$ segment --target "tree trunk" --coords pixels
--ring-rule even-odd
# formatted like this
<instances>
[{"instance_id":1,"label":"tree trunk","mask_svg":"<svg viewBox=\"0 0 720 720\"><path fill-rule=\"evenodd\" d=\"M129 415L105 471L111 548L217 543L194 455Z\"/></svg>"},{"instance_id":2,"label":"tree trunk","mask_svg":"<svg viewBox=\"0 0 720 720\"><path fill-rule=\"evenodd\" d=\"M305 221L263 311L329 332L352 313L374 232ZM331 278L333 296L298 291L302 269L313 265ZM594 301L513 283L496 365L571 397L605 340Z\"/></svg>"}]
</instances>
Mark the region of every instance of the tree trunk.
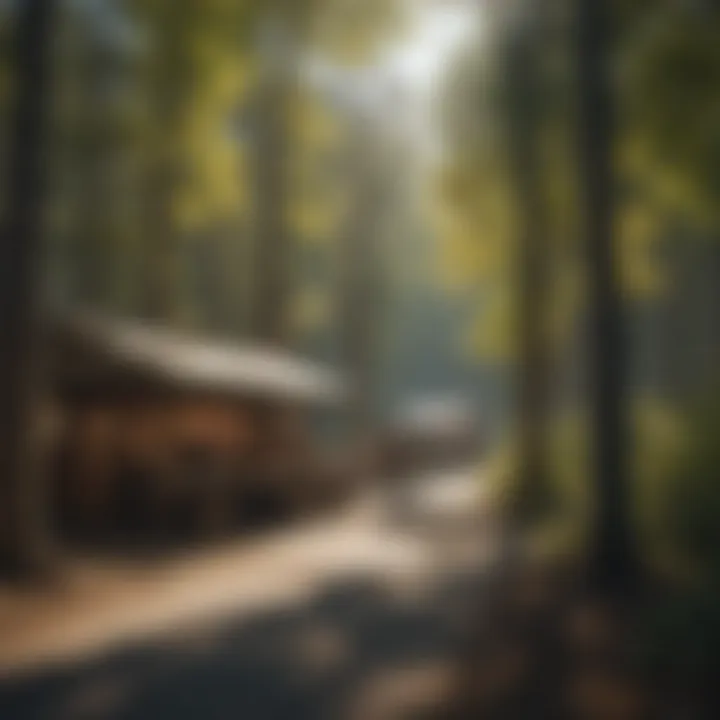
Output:
<instances>
[{"instance_id":1,"label":"tree trunk","mask_svg":"<svg viewBox=\"0 0 720 720\"><path fill-rule=\"evenodd\" d=\"M519 428L519 484L516 510L520 519L529 519L540 510L547 491L547 448L549 368L546 328L547 324L549 255L547 211L543 188L540 146L542 130L542 120L539 110L541 76L537 67L540 60L538 26L533 17L522 20L507 49L505 80L507 84L506 111L511 175L518 211L517 243L518 289L519 296L517 326L519 343L518 406Z\"/></svg>"},{"instance_id":2,"label":"tree trunk","mask_svg":"<svg viewBox=\"0 0 720 720\"><path fill-rule=\"evenodd\" d=\"M292 68L287 67L283 57L289 39L281 36L281 18L275 18L276 23L269 27L272 45L261 62L265 62L264 75L261 79L256 100L253 137L255 198L254 224L253 300L251 310L251 332L257 340L284 345L288 339L288 307L290 287L291 245L287 216L289 197L288 167L289 163L289 105L293 88Z\"/></svg>"},{"instance_id":3,"label":"tree trunk","mask_svg":"<svg viewBox=\"0 0 720 720\"><path fill-rule=\"evenodd\" d=\"M577 52L580 123L579 138L580 180L584 203L583 229L588 265L590 340L589 352L594 485L594 524L592 540L592 569L595 579L603 589L617 590L628 586L636 577L636 550L632 534L628 490L627 461L627 413L625 393L625 360L624 333L617 259L614 252L614 195L612 162L613 117L608 64L605 7L602 0L577 0Z\"/></svg>"},{"instance_id":4,"label":"tree trunk","mask_svg":"<svg viewBox=\"0 0 720 720\"><path fill-rule=\"evenodd\" d=\"M180 261L179 234L172 220L172 202L173 188L176 182L176 174L166 158L148 169L146 179L146 196L144 200L146 228L148 233L143 255L140 313L143 319L158 323L172 324L177 321L180 287L178 280L178 266Z\"/></svg>"},{"instance_id":5,"label":"tree trunk","mask_svg":"<svg viewBox=\"0 0 720 720\"><path fill-rule=\"evenodd\" d=\"M194 91L193 64L189 47L196 22L199 22L200 4L189 0L176 0L171 4L161 3L157 10L159 14L154 20L162 30L157 34L144 71L148 78L147 101L151 110L152 132L149 136L144 182L145 239L141 278L141 315L150 321L174 324L179 321L182 289L180 273L184 237L175 220L173 206L186 169L180 132Z\"/></svg>"},{"instance_id":6,"label":"tree trunk","mask_svg":"<svg viewBox=\"0 0 720 720\"><path fill-rule=\"evenodd\" d=\"M16 94L11 128L7 190L6 220L0 250L0 427L2 434L0 442L0 566L10 572L35 571L46 564L50 548L47 512L48 488L39 461L42 455L37 446L38 355L38 291L42 237L42 195L49 78L53 0L23 0L18 6L15 50Z\"/></svg>"},{"instance_id":7,"label":"tree trunk","mask_svg":"<svg viewBox=\"0 0 720 720\"><path fill-rule=\"evenodd\" d=\"M381 166L374 144L378 142L363 120L356 120L350 171L353 175L353 204L346 220L340 248L340 296L339 303L340 341L342 362L348 373L351 390L348 407L350 430L361 448L370 450L376 423L377 385L377 361L382 307L381 266L379 240L380 226L388 197L387 170Z\"/></svg>"}]
</instances>

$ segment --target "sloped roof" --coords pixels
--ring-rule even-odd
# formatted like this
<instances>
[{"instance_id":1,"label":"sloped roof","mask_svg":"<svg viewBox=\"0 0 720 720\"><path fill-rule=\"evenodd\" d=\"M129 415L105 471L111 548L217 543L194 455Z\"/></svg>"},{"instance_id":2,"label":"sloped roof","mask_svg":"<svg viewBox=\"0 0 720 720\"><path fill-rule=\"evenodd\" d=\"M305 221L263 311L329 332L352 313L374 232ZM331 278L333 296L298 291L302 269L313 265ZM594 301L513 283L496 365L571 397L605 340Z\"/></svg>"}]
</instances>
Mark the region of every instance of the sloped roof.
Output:
<instances>
[{"instance_id":1,"label":"sloped roof","mask_svg":"<svg viewBox=\"0 0 720 720\"><path fill-rule=\"evenodd\" d=\"M125 383L143 383L149 388L155 384L184 391L215 392L246 397L279 398L307 402L336 402L344 394L341 378L332 369L281 349L255 344L240 344L209 340L132 320L112 318L86 312L67 314L54 318L50 324L50 342L54 357L52 364L56 381L67 387L101 387Z\"/></svg>"}]
</instances>

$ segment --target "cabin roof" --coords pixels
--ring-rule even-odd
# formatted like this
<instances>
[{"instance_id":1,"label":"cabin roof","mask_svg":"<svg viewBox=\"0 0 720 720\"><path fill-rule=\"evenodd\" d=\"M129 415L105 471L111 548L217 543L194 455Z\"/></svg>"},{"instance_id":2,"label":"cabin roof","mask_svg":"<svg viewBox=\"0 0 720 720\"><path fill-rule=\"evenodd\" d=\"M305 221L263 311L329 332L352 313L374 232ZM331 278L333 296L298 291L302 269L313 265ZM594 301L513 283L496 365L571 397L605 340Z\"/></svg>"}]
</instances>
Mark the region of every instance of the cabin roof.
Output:
<instances>
[{"instance_id":1,"label":"cabin roof","mask_svg":"<svg viewBox=\"0 0 720 720\"><path fill-rule=\"evenodd\" d=\"M211 340L132 320L113 318L91 313L74 313L54 318L50 324L54 377L63 388L111 390L128 385L151 389L155 386L184 392L217 393L240 397L252 397L310 403L334 403L342 397L343 385L340 375L330 368L284 350L258 344L245 344Z\"/></svg>"}]
</instances>

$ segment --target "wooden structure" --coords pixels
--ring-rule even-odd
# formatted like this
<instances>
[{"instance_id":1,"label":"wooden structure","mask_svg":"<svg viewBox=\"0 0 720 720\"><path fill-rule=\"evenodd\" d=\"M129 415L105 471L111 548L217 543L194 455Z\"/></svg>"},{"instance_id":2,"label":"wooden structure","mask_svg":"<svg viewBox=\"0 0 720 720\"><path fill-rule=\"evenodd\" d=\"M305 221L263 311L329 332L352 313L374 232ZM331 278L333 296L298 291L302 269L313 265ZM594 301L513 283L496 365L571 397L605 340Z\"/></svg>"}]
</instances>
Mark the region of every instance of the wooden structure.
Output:
<instances>
[{"instance_id":1,"label":"wooden structure","mask_svg":"<svg viewBox=\"0 0 720 720\"><path fill-rule=\"evenodd\" d=\"M256 520L261 515L297 515L339 500L349 488L344 474L330 467L327 457L313 441L308 413L323 408L330 409L342 399L343 389L340 380L331 370L275 348L211 342L134 322L77 314L56 320L48 327L52 352L52 383L61 417L57 446L59 503L66 529L93 535L130 531L140 536L181 531L205 534Z\"/></svg>"},{"instance_id":2,"label":"wooden structure","mask_svg":"<svg viewBox=\"0 0 720 720\"><path fill-rule=\"evenodd\" d=\"M467 463L479 458L482 451L480 431L471 411L463 404L450 399L439 398L420 399L403 408L386 431L382 455L385 475L391 479L404 477L422 471L445 468L462 463Z\"/></svg>"}]
</instances>

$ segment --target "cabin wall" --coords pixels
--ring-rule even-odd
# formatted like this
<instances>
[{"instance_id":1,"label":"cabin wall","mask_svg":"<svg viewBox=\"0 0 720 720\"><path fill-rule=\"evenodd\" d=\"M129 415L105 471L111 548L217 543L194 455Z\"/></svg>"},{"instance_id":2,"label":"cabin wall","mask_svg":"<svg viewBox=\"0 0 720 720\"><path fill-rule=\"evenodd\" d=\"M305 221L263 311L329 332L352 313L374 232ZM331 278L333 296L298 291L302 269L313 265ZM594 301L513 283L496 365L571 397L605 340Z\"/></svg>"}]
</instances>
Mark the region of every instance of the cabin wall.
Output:
<instances>
[{"instance_id":1,"label":"cabin wall","mask_svg":"<svg viewBox=\"0 0 720 720\"><path fill-rule=\"evenodd\" d=\"M61 445L62 468L60 474L63 522L70 534L95 537L114 533L164 536L178 532L211 536L265 511L297 515L318 505L330 479L311 440L304 411L291 405L242 402L220 398L184 397L110 398L79 401L68 405L66 426Z\"/></svg>"},{"instance_id":2,"label":"cabin wall","mask_svg":"<svg viewBox=\"0 0 720 720\"><path fill-rule=\"evenodd\" d=\"M249 409L241 404L214 400L98 399L74 404L69 410L67 427L61 447L62 465L60 476L65 520L75 530L97 532L116 524L135 525L134 529L152 530L164 525L180 504L201 506L211 491L219 492L237 479L237 471L252 442L253 425Z\"/></svg>"}]
</instances>

